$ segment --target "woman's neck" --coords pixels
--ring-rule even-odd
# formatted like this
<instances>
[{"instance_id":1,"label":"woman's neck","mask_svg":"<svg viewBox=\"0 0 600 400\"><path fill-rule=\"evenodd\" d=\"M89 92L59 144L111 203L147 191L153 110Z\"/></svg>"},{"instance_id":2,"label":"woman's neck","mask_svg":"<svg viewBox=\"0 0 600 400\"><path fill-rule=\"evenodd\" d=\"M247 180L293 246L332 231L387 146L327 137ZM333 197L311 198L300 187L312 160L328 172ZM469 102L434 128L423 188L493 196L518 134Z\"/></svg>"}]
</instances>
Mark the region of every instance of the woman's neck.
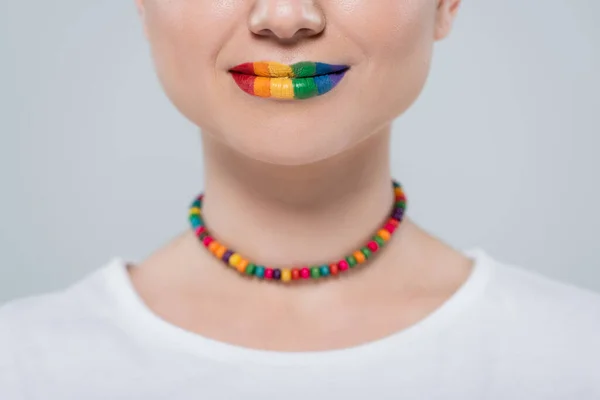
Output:
<instances>
[{"instance_id":1,"label":"woman's neck","mask_svg":"<svg viewBox=\"0 0 600 400\"><path fill-rule=\"evenodd\" d=\"M363 245L388 217L393 201L393 195L389 165L389 143L391 126L387 127L353 148L331 159L301 166L276 166L247 158L217 141L208 134L203 133L203 145L205 156L205 197L203 203L203 216L210 230L219 241L254 261L265 265L282 266L311 265L334 261Z\"/></svg>"}]
</instances>

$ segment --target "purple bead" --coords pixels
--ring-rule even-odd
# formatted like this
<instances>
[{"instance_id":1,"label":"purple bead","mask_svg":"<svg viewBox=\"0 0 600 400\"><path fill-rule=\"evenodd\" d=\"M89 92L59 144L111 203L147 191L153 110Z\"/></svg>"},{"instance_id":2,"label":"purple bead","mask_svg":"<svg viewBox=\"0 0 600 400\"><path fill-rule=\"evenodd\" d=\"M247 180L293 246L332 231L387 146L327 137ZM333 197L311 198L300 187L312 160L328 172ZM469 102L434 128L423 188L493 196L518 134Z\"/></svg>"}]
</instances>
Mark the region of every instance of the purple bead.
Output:
<instances>
[{"instance_id":1,"label":"purple bead","mask_svg":"<svg viewBox=\"0 0 600 400\"><path fill-rule=\"evenodd\" d=\"M392 216L392 218L398 220L398 221L402 220L404 214L404 210L400 208L396 208L393 213Z\"/></svg>"},{"instance_id":2,"label":"purple bead","mask_svg":"<svg viewBox=\"0 0 600 400\"><path fill-rule=\"evenodd\" d=\"M228 263L230 258L233 254L233 251L227 250L224 254L222 258L223 261L227 263Z\"/></svg>"},{"instance_id":3,"label":"purple bead","mask_svg":"<svg viewBox=\"0 0 600 400\"><path fill-rule=\"evenodd\" d=\"M280 280L281 278L281 270L279 269L274 269L273 272L273 279L276 280Z\"/></svg>"}]
</instances>

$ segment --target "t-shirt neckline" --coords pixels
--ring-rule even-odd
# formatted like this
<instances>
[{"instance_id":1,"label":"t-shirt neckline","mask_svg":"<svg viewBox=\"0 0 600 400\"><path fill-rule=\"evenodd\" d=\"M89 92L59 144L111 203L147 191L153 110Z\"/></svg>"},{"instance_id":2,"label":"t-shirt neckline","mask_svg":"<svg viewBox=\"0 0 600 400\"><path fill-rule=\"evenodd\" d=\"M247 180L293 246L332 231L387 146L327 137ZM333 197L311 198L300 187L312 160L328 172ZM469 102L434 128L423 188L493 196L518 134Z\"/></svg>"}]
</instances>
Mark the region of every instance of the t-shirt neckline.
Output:
<instances>
[{"instance_id":1,"label":"t-shirt neckline","mask_svg":"<svg viewBox=\"0 0 600 400\"><path fill-rule=\"evenodd\" d=\"M439 333L446 324L470 305L477 303L476 299L482 294L490 278L494 261L482 248L475 247L462 252L474 261L472 271L457 291L436 309L414 324L388 336L348 348L331 350L300 352L286 352L249 348L212 339L179 327L165 320L153 312L140 297L130 279L127 269L128 264L122 257L114 257L107 265L103 272L105 283L117 309L118 323L138 340L153 346L165 347L202 357L207 357L223 362L281 365L308 365L351 362L355 360L363 361L369 357L386 355L392 347L396 352L404 348L409 349L412 342L417 339L425 340L427 336Z\"/></svg>"}]
</instances>

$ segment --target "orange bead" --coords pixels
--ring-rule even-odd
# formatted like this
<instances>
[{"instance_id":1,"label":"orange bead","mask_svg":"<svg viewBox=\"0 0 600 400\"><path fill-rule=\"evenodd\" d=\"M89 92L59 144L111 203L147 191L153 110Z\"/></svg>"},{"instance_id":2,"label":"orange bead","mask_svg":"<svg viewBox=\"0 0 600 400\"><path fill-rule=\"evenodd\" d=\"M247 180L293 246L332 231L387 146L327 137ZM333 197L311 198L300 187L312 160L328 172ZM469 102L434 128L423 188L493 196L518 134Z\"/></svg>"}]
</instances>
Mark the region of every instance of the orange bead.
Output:
<instances>
[{"instance_id":1,"label":"orange bead","mask_svg":"<svg viewBox=\"0 0 600 400\"><path fill-rule=\"evenodd\" d=\"M214 254L220 259L221 259L227 250L225 246L221 245L218 245L220 246L216 249Z\"/></svg>"},{"instance_id":2,"label":"orange bead","mask_svg":"<svg viewBox=\"0 0 600 400\"><path fill-rule=\"evenodd\" d=\"M216 250L220 245L220 244L215 240L211 242L208 247L209 251L214 254Z\"/></svg>"},{"instance_id":3,"label":"orange bead","mask_svg":"<svg viewBox=\"0 0 600 400\"><path fill-rule=\"evenodd\" d=\"M378 234L383 240L388 241L390 240L391 234L387 230L383 229L379 231Z\"/></svg>"},{"instance_id":4,"label":"orange bead","mask_svg":"<svg viewBox=\"0 0 600 400\"><path fill-rule=\"evenodd\" d=\"M366 259L364 254L360 251L355 251L353 254L358 263L364 263Z\"/></svg>"},{"instance_id":5,"label":"orange bead","mask_svg":"<svg viewBox=\"0 0 600 400\"><path fill-rule=\"evenodd\" d=\"M404 194L403 190L400 188L395 188L394 191L395 195L398 196L403 196Z\"/></svg>"},{"instance_id":6,"label":"orange bead","mask_svg":"<svg viewBox=\"0 0 600 400\"><path fill-rule=\"evenodd\" d=\"M245 273L246 268L249 262L247 260L243 259L242 259L237 263L236 268L240 273Z\"/></svg>"}]
</instances>

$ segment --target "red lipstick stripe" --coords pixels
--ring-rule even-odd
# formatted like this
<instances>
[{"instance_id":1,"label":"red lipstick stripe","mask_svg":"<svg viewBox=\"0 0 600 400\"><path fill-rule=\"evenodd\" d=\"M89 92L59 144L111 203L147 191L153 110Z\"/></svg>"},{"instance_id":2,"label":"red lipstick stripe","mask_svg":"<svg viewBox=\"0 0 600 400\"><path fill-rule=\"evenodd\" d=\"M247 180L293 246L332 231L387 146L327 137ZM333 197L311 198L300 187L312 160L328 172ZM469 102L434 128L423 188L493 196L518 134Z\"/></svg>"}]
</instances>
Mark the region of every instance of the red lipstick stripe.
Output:
<instances>
[{"instance_id":1,"label":"red lipstick stripe","mask_svg":"<svg viewBox=\"0 0 600 400\"><path fill-rule=\"evenodd\" d=\"M231 70L239 73L251 75L255 75L254 67L254 63L244 63L232 68L233 69Z\"/></svg>"},{"instance_id":2,"label":"red lipstick stripe","mask_svg":"<svg viewBox=\"0 0 600 400\"><path fill-rule=\"evenodd\" d=\"M246 92L250 94L254 95L254 82L257 77L253 75L249 75L238 73L232 73L234 79L239 87Z\"/></svg>"}]
</instances>

